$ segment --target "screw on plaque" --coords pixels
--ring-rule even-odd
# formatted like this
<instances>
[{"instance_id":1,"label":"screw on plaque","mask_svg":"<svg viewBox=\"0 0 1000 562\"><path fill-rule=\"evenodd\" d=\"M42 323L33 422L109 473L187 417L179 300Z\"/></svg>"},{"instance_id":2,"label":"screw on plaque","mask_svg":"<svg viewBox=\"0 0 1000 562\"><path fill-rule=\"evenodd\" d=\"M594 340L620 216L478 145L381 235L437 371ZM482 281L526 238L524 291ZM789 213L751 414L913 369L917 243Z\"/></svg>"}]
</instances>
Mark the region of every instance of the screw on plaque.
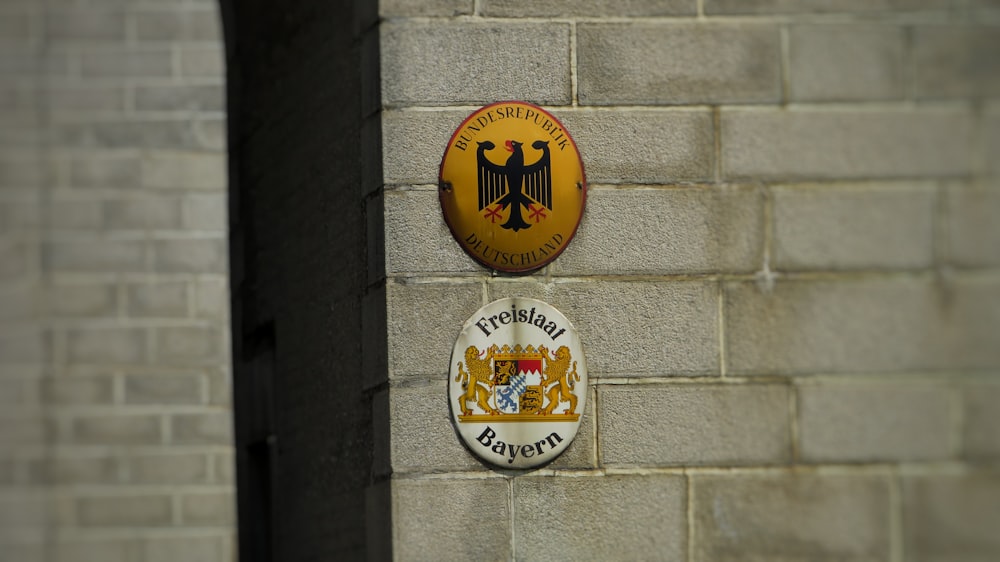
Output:
<instances>
[{"instance_id":1,"label":"screw on plaque","mask_svg":"<svg viewBox=\"0 0 1000 562\"><path fill-rule=\"evenodd\" d=\"M576 185L579 191L583 189L583 185L582 182L577 182Z\"/></svg>"},{"instance_id":2,"label":"screw on plaque","mask_svg":"<svg viewBox=\"0 0 1000 562\"><path fill-rule=\"evenodd\" d=\"M451 192L452 190L452 186L451 182L445 181L441 181L439 185L439 189L446 192Z\"/></svg>"}]
</instances>

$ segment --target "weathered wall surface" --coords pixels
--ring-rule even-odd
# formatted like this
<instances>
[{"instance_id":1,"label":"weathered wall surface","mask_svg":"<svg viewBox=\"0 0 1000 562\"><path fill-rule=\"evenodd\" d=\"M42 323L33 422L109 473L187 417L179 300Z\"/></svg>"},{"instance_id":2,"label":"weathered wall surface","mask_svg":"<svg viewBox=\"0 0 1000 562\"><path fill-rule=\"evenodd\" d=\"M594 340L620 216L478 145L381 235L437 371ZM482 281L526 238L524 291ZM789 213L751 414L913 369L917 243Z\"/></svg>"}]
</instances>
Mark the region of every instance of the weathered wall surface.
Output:
<instances>
[{"instance_id":1,"label":"weathered wall surface","mask_svg":"<svg viewBox=\"0 0 1000 562\"><path fill-rule=\"evenodd\" d=\"M0 411L0 559L15 561L79 561L228 560L234 557L234 505L229 377L224 86L218 6L210 0L144 1L9 0L0 5Z\"/></svg>"},{"instance_id":2,"label":"weathered wall surface","mask_svg":"<svg viewBox=\"0 0 1000 562\"><path fill-rule=\"evenodd\" d=\"M992 2L958 0L784 2L773 0L677 0L661 2L521 2L513 0L382 1L381 6L382 116L389 385L376 408L391 420L382 469L391 474L394 557L401 560L517 559L802 560L989 560L1000 556L996 525L1000 518L1000 378L1000 167L1000 17ZM462 253L442 221L436 194L438 165L451 131L480 104L517 98L543 105L563 121L580 146L590 183L588 207L576 239L556 262L530 277L493 276ZM582 431L566 454L543 469L518 474L486 468L464 449L450 423L445 380L452 345L464 320L487 301L516 295L540 298L558 307L578 328L587 350L592 384Z\"/></svg>"}]
</instances>

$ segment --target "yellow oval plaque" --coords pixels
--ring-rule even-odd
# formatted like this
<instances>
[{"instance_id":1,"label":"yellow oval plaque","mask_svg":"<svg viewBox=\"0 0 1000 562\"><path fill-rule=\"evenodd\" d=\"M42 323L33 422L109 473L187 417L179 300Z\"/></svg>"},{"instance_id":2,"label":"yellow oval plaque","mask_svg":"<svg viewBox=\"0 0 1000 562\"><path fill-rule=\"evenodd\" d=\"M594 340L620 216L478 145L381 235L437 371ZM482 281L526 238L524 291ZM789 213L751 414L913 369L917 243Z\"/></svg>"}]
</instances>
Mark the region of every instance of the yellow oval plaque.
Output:
<instances>
[{"instance_id":1,"label":"yellow oval plaque","mask_svg":"<svg viewBox=\"0 0 1000 562\"><path fill-rule=\"evenodd\" d=\"M574 236L584 209L586 197L586 179L577 147L563 125L539 106L513 100L484 106L468 117L453 134L443 157L440 171L439 194L444 217L454 237L469 255L487 267L504 272L528 272L546 265L558 256Z\"/></svg>"}]
</instances>

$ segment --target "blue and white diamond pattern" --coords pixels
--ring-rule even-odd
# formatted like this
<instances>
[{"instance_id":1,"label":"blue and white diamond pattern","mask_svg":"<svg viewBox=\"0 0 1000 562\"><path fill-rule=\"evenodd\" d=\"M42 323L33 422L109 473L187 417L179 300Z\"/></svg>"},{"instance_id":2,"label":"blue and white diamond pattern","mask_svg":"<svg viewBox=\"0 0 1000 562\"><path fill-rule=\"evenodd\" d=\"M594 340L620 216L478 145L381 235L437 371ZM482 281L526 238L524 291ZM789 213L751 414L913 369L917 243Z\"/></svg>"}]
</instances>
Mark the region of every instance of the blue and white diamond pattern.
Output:
<instances>
[{"instance_id":1,"label":"blue and white diamond pattern","mask_svg":"<svg viewBox=\"0 0 1000 562\"><path fill-rule=\"evenodd\" d=\"M510 377L508 386L503 386L497 387L496 394L496 400L497 406L503 413L514 414L519 412L519 407L520 397L525 391L527 387L527 375L521 373L514 376Z\"/></svg>"}]
</instances>

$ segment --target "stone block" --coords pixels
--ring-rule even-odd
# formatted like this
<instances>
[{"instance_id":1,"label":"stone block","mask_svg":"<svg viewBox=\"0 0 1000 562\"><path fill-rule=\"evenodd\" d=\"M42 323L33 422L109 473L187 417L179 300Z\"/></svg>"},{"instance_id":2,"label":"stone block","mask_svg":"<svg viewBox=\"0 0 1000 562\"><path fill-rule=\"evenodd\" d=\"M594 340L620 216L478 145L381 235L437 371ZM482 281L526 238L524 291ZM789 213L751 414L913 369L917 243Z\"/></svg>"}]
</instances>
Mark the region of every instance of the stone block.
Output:
<instances>
[{"instance_id":1,"label":"stone block","mask_svg":"<svg viewBox=\"0 0 1000 562\"><path fill-rule=\"evenodd\" d=\"M987 276L979 277L974 275L964 276L959 275L950 283L946 285L946 299L940 312L941 316L937 326L933 326L935 333L931 336L933 341L940 342L942 362L946 361L956 368L966 368L972 370L988 370L995 373L1000 365L1000 349L997 345L996 327L1000 325L1000 282Z\"/></svg>"},{"instance_id":2,"label":"stone block","mask_svg":"<svg viewBox=\"0 0 1000 562\"><path fill-rule=\"evenodd\" d=\"M587 198L587 210L574 239L560 258L553 263L552 270L561 275L592 275L712 273L721 271L750 272L761 266L763 245L763 195L755 188L721 186L709 188L689 188L649 189L640 187L617 189L590 188Z\"/></svg>"},{"instance_id":3,"label":"stone block","mask_svg":"<svg viewBox=\"0 0 1000 562\"><path fill-rule=\"evenodd\" d=\"M202 382L198 376L185 375L169 376L145 375L135 375L126 377L124 382L125 402L131 404L166 405L197 404L202 403Z\"/></svg>"},{"instance_id":4,"label":"stone block","mask_svg":"<svg viewBox=\"0 0 1000 562\"><path fill-rule=\"evenodd\" d=\"M1000 153L1000 103L993 103L984 114L980 122L983 137L982 148L983 172L991 175L995 178L1000 177L1000 159L995 156Z\"/></svg>"},{"instance_id":5,"label":"stone block","mask_svg":"<svg viewBox=\"0 0 1000 562\"><path fill-rule=\"evenodd\" d=\"M97 229L103 226L103 207L100 201L92 200L65 200L61 201L52 201L48 206L48 224L52 230Z\"/></svg>"},{"instance_id":6,"label":"stone block","mask_svg":"<svg viewBox=\"0 0 1000 562\"><path fill-rule=\"evenodd\" d=\"M67 376L48 378L41 381L41 391L46 403L54 405L96 405L101 404L108 405L112 403L114 398L113 383L113 378L109 376Z\"/></svg>"},{"instance_id":7,"label":"stone block","mask_svg":"<svg viewBox=\"0 0 1000 562\"><path fill-rule=\"evenodd\" d=\"M2 130L0 134L0 146L9 147L31 143L38 143L42 136L41 125L42 119L38 112L28 109L18 109L6 107L4 112L0 116L0 126ZM3 190L7 191L20 188L14 186L0 185Z\"/></svg>"},{"instance_id":8,"label":"stone block","mask_svg":"<svg viewBox=\"0 0 1000 562\"><path fill-rule=\"evenodd\" d=\"M518 296L534 298L547 302L562 312L578 331L586 353L588 371L591 377L612 376L636 377L717 375L719 371L718 326L718 288L715 283L698 281L661 282L623 282L602 281L598 282L564 282L552 284L517 282L490 283L489 300Z\"/></svg>"},{"instance_id":9,"label":"stone block","mask_svg":"<svg viewBox=\"0 0 1000 562\"><path fill-rule=\"evenodd\" d=\"M44 186L49 178L49 174L46 170L46 163L38 153L29 151L5 150L0 156L0 184L4 189L21 188L35 188Z\"/></svg>"},{"instance_id":10,"label":"stone block","mask_svg":"<svg viewBox=\"0 0 1000 562\"><path fill-rule=\"evenodd\" d=\"M984 97L1000 95L1000 60L984 53L994 53L1000 50L1000 27L994 25L946 25L918 26L913 30L912 49L915 96L919 98Z\"/></svg>"},{"instance_id":11,"label":"stone block","mask_svg":"<svg viewBox=\"0 0 1000 562\"><path fill-rule=\"evenodd\" d=\"M798 0L704 0L704 10L707 15L728 14L811 14L860 12L912 11L940 9L951 7L954 0L816 0L808 2L802 2Z\"/></svg>"},{"instance_id":12,"label":"stone block","mask_svg":"<svg viewBox=\"0 0 1000 562\"><path fill-rule=\"evenodd\" d=\"M520 477L514 480L515 546L514 560L528 560L542 558L553 561L606 560L684 560L687 552L687 482L682 476L658 475L618 475L575 477Z\"/></svg>"},{"instance_id":13,"label":"stone block","mask_svg":"<svg viewBox=\"0 0 1000 562\"><path fill-rule=\"evenodd\" d=\"M37 195L37 190L29 188L25 190L26 200L13 200L0 202L0 234L4 235L15 236L23 231L41 224L43 220L40 201L32 200L34 195L28 195L29 191Z\"/></svg>"},{"instance_id":14,"label":"stone block","mask_svg":"<svg viewBox=\"0 0 1000 562\"><path fill-rule=\"evenodd\" d=\"M569 104L571 95L569 48L569 25L562 23L485 23L448 20L444 22L390 21L380 25L383 102L390 106L410 105L483 104L506 99L522 99L541 104Z\"/></svg>"},{"instance_id":15,"label":"stone block","mask_svg":"<svg viewBox=\"0 0 1000 562\"><path fill-rule=\"evenodd\" d=\"M390 388L388 412L391 436L390 442L391 468L393 473L461 471L484 470L484 465L465 448L451 421L451 408L445 377L441 376L439 381L418 385L410 385Z\"/></svg>"},{"instance_id":16,"label":"stone block","mask_svg":"<svg viewBox=\"0 0 1000 562\"><path fill-rule=\"evenodd\" d=\"M202 536L197 536L163 537L151 537L143 539L141 545L144 562L176 562L182 560L186 562L218 562L227 559L225 555L225 541L230 540L228 536Z\"/></svg>"},{"instance_id":17,"label":"stone block","mask_svg":"<svg viewBox=\"0 0 1000 562\"><path fill-rule=\"evenodd\" d=\"M216 365L227 357L227 351L224 347L223 336L218 327L200 326L174 326L157 328L155 332L156 355L155 359L157 364L162 366L179 365L183 366L194 365Z\"/></svg>"},{"instance_id":18,"label":"stone block","mask_svg":"<svg viewBox=\"0 0 1000 562\"><path fill-rule=\"evenodd\" d=\"M227 167L225 155L203 152L178 152L156 151L151 153L142 160L142 185L147 188L170 189L224 190L227 185Z\"/></svg>"},{"instance_id":19,"label":"stone block","mask_svg":"<svg viewBox=\"0 0 1000 562\"><path fill-rule=\"evenodd\" d=\"M235 483L235 460L233 451L227 451L227 452L214 455L213 459L214 473L212 477L216 483L225 484L231 484Z\"/></svg>"},{"instance_id":20,"label":"stone block","mask_svg":"<svg viewBox=\"0 0 1000 562\"><path fill-rule=\"evenodd\" d=\"M222 322L228 319L230 306L228 281L224 277L212 278L200 277L195 284L195 313L197 317Z\"/></svg>"},{"instance_id":21,"label":"stone block","mask_svg":"<svg viewBox=\"0 0 1000 562\"><path fill-rule=\"evenodd\" d=\"M170 85L165 84L153 86L137 86L134 90L134 106L136 111L223 111L225 107L225 93L223 84Z\"/></svg>"},{"instance_id":22,"label":"stone block","mask_svg":"<svg viewBox=\"0 0 1000 562\"><path fill-rule=\"evenodd\" d=\"M21 281L30 281L36 273L37 268L33 267L35 259L33 254L37 253L37 246L27 240L9 239L0 239L0 281L9 282L16 280Z\"/></svg>"},{"instance_id":23,"label":"stone block","mask_svg":"<svg viewBox=\"0 0 1000 562\"><path fill-rule=\"evenodd\" d=\"M67 330L66 337L66 360L71 363L106 364L134 364L142 361L147 357L146 350L146 333L145 329L108 327L89 327Z\"/></svg>"},{"instance_id":24,"label":"stone block","mask_svg":"<svg viewBox=\"0 0 1000 562\"><path fill-rule=\"evenodd\" d=\"M218 10L212 7L206 9L191 7L192 8L135 12L132 16L132 23L136 40L145 42L151 41L198 42L196 41L217 42L221 39L221 31Z\"/></svg>"},{"instance_id":25,"label":"stone block","mask_svg":"<svg viewBox=\"0 0 1000 562\"><path fill-rule=\"evenodd\" d=\"M80 540L70 540L62 539L50 547L50 551L53 562L135 562L140 554L137 544L133 540L123 539L106 538L102 539Z\"/></svg>"},{"instance_id":26,"label":"stone block","mask_svg":"<svg viewBox=\"0 0 1000 562\"><path fill-rule=\"evenodd\" d=\"M971 173L971 140L973 122L969 113L963 109L929 107L924 109L891 109L862 111L843 109L723 109L721 115L722 170L725 178L784 179L816 178L831 179L871 179L875 178L953 176Z\"/></svg>"},{"instance_id":27,"label":"stone block","mask_svg":"<svg viewBox=\"0 0 1000 562\"><path fill-rule=\"evenodd\" d=\"M161 149L172 150L205 149L212 152L221 151L225 146L225 135L221 118L203 117L180 119L173 117L122 120L118 119L106 119L96 116L92 119L53 124L49 129L55 143L81 148L138 149L153 151ZM191 180L196 182L213 177L207 171L202 177ZM182 175L187 172L176 170Z\"/></svg>"},{"instance_id":28,"label":"stone block","mask_svg":"<svg viewBox=\"0 0 1000 562\"><path fill-rule=\"evenodd\" d=\"M197 117L189 122L192 141L191 146L213 152L224 153L227 148L227 128L225 116L217 116L198 114Z\"/></svg>"},{"instance_id":29,"label":"stone block","mask_svg":"<svg viewBox=\"0 0 1000 562\"><path fill-rule=\"evenodd\" d=\"M727 364L733 374L772 374L905 372L935 369L989 368L1000 364L1000 352L991 338L994 328L1000 320L1000 292L994 281L958 278L947 289L927 279L912 278L880 279L867 278L837 281L778 281L769 292L753 283L731 283L726 285L726 322Z\"/></svg>"},{"instance_id":30,"label":"stone block","mask_svg":"<svg viewBox=\"0 0 1000 562\"><path fill-rule=\"evenodd\" d=\"M115 287L102 283L66 283L56 282L45 288L44 306L53 317L107 317L116 315L118 307Z\"/></svg>"},{"instance_id":31,"label":"stone block","mask_svg":"<svg viewBox=\"0 0 1000 562\"><path fill-rule=\"evenodd\" d=\"M7 530L27 529L41 527L47 522L47 503L44 495L33 490L25 489L11 493L0 495L0 524Z\"/></svg>"},{"instance_id":32,"label":"stone block","mask_svg":"<svg viewBox=\"0 0 1000 562\"><path fill-rule=\"evenodd\" d=\"M480 10L483 15L497 17L600 17L645 16L655 17L662 16L696 15L697 9L696 0L663 0L652 2L645 0L555 0L543 3L526 0L480 0Z\"/></svg>"},{"instance_id":33,"label":"stone block","mask_svg":"<svg viewBox=\"0 0 1000 562\"><path fill-rule=\"evenodd\" d=\"M474 0L428 0L417 2L409 0L382 0L378 6L379 15L384 18L398 17L429 16L451 16L472 14L474 9Z\"/></svg>"},{"instance_id":34,"label":"stone block","mask_svg":"<svg viewBox=\"0 0 1000 562\"><path fill-rule=\"evenodd\" d=\"M72 118L72 114L95 112L110 114L122 114L126 109L126 89L123 84L118 83L104 84L64 84L60 84L47 86L46 92L48 105L54 117L65 113L67 119Z\"/></svg>"},{"instance_id":35,"label":"stone block","mask_svg":"<svg viewBox=\"0 0 1000 562\"><path fill-rule=\"evenodd\" d=\"M620 184L666 184L688 181L709 181L714 177L715 153L713 120L710 111L700 109L644 110L626 111L581 110L577 111L556 111L555 115L572 135L580 151L589 183Z\"/></svg>"},{"instance_id":36,"label":"stone block","mask_svg":"<svg viewBox=\"0 0 1000 562\"><path fill-rule=\"evenodd\" d=\"M41 381L31 378L15 378L8 376L4 376L0 378L0 407L7 407L5 408L17 407L26 409L31 408L41 408L42 402Z\"/></svg>"},{"instance_id":37,"label":"stone block","mask_svg":"<svg viewBox=\"0 0 1000 562\"><path fill-rule=\"evenodd\" d=\"M904 53L905 38L903 28L887 25L863 24L831 25L795 25L789 28L789 77L790 99L796 101L843 101L900 99L905 92Z\"/></svg>"},{"instance_id":38,"label":"stone block","mask_svg":"<svg viewBox=\"0 0 1000 562\"><path fill-rule=\"evenodd\" d=\"M127 313L130 317L141 318L179 318L188 316L190 299L189 295L190 287L189 283L178 281L163 281L149 283L133 284L127 285Z\"/></svg>"},{"instance_id":39,"label":"stone block","mask_svg":"<svg viewBox=\"0 0 1000 562\"><path fill-rule=\"evenodd\" d=\"M105 445L155 445L161 443L161 417L156 415L104 415L83 416L76 418L73 423L73 430L74 442L80 444Z\"/></svg>"},{"instance_id":40,"label":"stone block","mask_svg":"<svg viewBox=\"0 0 1000 562\"><path fill-rule=\"evenodd\" d=\"M14 331L9 330L4 333L0 334L0 364L20 364L39 365L44 363L47 349L44 342L41 330L30 327Z\"/></svg>"},{"instance_id":41,"label":"stone block","mask_svg":"<svg viewBox=\"0 0 1000 562\"><path fill-rule=\"evenodd\" d=\"M1000 223L997 219L1000 214L1000 190L975 188L967 186L951 185L946 188L948 216L948 261L955 265L969 267L1000 265Z\"/></svg>"},{"instance_id":42,"label":"stone block","mask_svg":"<svg viewBox=\"0 0 1000 562\"><path fill-rule=\"evenodd\" d=\"M119 479L118 465L115 458L108 454L104 454L81 456L68 456L75 453L66 453L65 456L57 456L47 461L43 470L48 479L49 483L61 485L92 484L119 484Z\"/></svg>"},{"instance_id":43,"label":"stone block","mask_svg":"<svg viewBox=\"0 0 1000 562\"><path fill-rule=\"evenodd\" d=\"M1000 552L1000 536L997 532L997 523L1000 519L1000 478L995 471L962 475L920 476L903 477L903 515L904 551L908 560L915 562L942 562L951 561L986 562L995 560Z\"/></svg>"},{"instance_id":44,"label":"stone block","mask_svg":"<svg viewBox=\"0 0 1000 562\"><path fill-rule=\"evenodd\" d=\"M1000 459L1000 408L996 408L1000 400L1000 381L977 381L964 384L962 389L963 421L963 432L964 454L966 458L977 460Z\"/></svg>"},{"instance_id":45,"label":"stone block","mask_svg":"<svg viewBox=\"0 0 1000 562\"><path fill-rule=\"evenodd\" d=\"M189 414L175 414L171 416L171 440L173 444L216 445L229 445L232 441L232 415L227 411L212 411L203 413Z\"/></svg>"},{"instance_id":46,"label":"stone block","mask_svg":"<svg viewBox=\"0 0 1000 562\"><path fill-rule=\"evenodd\" d=\"M230 492L188 494L181 496L181 517L183 525L194 526L230 526L235 523L235 496Z\"/></svg>"},{"instance_id":47,"label":"stone block","mask_svg":"<svg viewBox=\"0 0 1000 562\"><path fill-rule=\"evenodd\" d=\"M200 45L188 43L181 43L174 46L178 56L178 67L180 76L184 78L207 78L218 79L226 74L224 55L221 43L217 45Z\"/></svg>"},{"instance_id":48,"label":"stone block","mask_svg":"<svg viewBox=\"0 0 1000 562\"><path fill-rule=\"evenodd\" d=\"M116 496L84 497L77 500L77 519L82 527L158 527L170 525L172 520L171 498L166 495L114 495Z\"/></svg>"},{"instance_id":49,"label":"stone block","mask_svg":"<svg viewBox=\"0 0 1000 562\"><path fill-rule=\"evenodd\" d=\"M781 472L761 474L733 474L692 477L693 562L717 562L755 560L808 560L812 561L869 560L887 560L890 556L890 495L888 478L871 476L823 475L812 473Z\"/></svg>"},{"instance_id":50,"label":"stone block","mask_svg":"<svg viewBox=\"0 0 1000 562\"><path fill-rule=\"evenodd\" d=\"M166 366L173 365L216 365L226 357L226 351L223 347L223 337L218 327L196 326L186 326L162 327L155 330L156 355L155 359L158 365Z\"/></svg>"},{"instance_id":51,"label":"stone block","mask_svg":"<svg viewBox=\"0 0 1000 562\"><path fill-rule=\"evenodd\" d=\"M0 14L0 43L9 44L14 46L19 45L28 45L33 39L32 27L31 23L35 19L31 11L26 6L25 9L6 9L4 13Z\"/></svg>"},{"instance_id":52,"label":"stone block","mask_svg":"<svg viewBox=\"0 0 1000 562\"><path fill-rule=\"evenodd\" d=\"M154 267L156 271L166 273L225 273L228 269L228 247L227 242L222 236L215 237L160 240L153 243Z\"/></svg>"},{"instance_id":53,"label":"stone block","mask_svg":"<svg viewBox=\"0 0 1000 562\"><path fill-rule=\"evenodd\" d=\"M28 537L17 539L4 539L2 550L4 555L19 562L48 562L52 560L51 547L45 544L44 540L39 537ZM89 562L91 561L78 558L73 562ZM58 562L63 562L64 559L54 559ZM108 562L116 562L113 560L108 560Z\"/></svg>"},{"instance_id":54,"label":"stone block","mask_svg":"<svg viewBox=\"0 0 1000 562\"><path fill-rule=\"evenodd\" d=\"M15 473L19 470L19 467L28 464L28 463L10 458L0 459L0 485L5 487L18 483L19 476Z\"/></svg>"},{"instance_id":55,"label":"stone block","mask_svg":"<svg viewBox=\"0 0 1000 562\"><path fill-rule=\"evenodd\" d=\"M811 462L898 462L948 459L957 447L952 438L952 419L955 415L951 403L950 389L944 384L901 382L891 383L851 383L803 384L798 387L799 449L802 459Z\"/></svg>"},{"instance_id":56,"label":"stone block","mask_svg":"<svg viewBox=\"0 0 1000 562\"><path fill-rule=\"evenodd\" d=\"M568 470L597 468L597 448L595 427L596 423L596 391L593 384L587 390L587 402L578 431L572 443L562 454L544 467L557 470L568 469Z\"/></svg>"},{"instance_id":57,"label":"stone block","mask_svg":"<svg viewBox=\"0 0 1000 562\"><path fill-rule=\"evenodd\" d=\"M579 24L577 31L579 101L585 105L685 104L777 102L781 99L780 40L777 26L768 24L647 23L630 23Z\"/></svg>"},{"instance_id":58,"label":"stone block","mask_svg":"<svg viewBox=\"0 0 1000 562\"><path fill-rule=\"evenodd\" d=\"M140 272L146 269L146 243L141 240L128 240L67 239L42 243L47 268L53 272Z\"/></svg>"},{"instance_id":59,"label":"stone block","mask_svg":"<svg viewBox=\"0 0 1000 562\"><path fill-rule=\"evenodd\" d=\"M789 462L791 453L789 398L788 388L782 385L605 385L598 389L599 426L601 461L604 466L743 465L777 464Z\"/></svg>"},{"instance_id":60,"label":"stone block","mask_svg":"<svg viewBox=\"0 0 1000 562\"><path fill-rule=\"evenodd\" d=\"M387 283L389 372L391 377L410 375L430 375L444 377L449 371L452 348L464 322L482 305L482 286L478 283L433 284L417 283L403 283L391 281Z\"/></svg>"},{"instance_id":61,"label":"stone block","mask_svg":"<svg viewBox=\"0 0 1000 562\"><path fill-rule=\"evenodd\" d=\"M385 183L390 185L411 184L430 184L437 185L439 169L445 148L453 132L471 112L450 110L432 111L399 111L387 110L382 112L383 174Z\"/></svg>"},{"instance_id":62,"label":"stone block","mask_svg":"<svg viewBox=\"0 0 1000 562\"><path fill-rule=\"evenodd\" d=\"M209 374L207 377L208 387L208 404L214 406L232 407L232 376L227 369L221 369L222 372ZM228 350L223 350L227 357L224 361L228 361Z\"/></svg>"},{"instance_id":63,"label":"stone block","mask_svg":"<svg viewBox=\"0 0 1000 562\"><path fill-rule=\"evenodd\" d=\"M507 480L500 478L481 479L393 480L391 493L393 530L393 554L403 558L434 560L508 560L512 558L511 547L510 511ZM475 529L473 541L462 529Z\"/></svg>"},{"instance_id":64,"label":"stone block","mask_svg":"<svg viewBox=\"0 0 1000 562\"><path fill-rule=\"evenodd\" d=\"M25 283L16 285L12 283L5 283L0 290L0 322L7 326L30 322L38 318L43 307L44 295L41 290L35 287L33 280L25 280Z\"/></svg>"},{"instance_id":65,"label":"stone block","mask_svg":"<svg viewBox=\"0 0 1000 562\"><path fill-rule=\"evenodd\" d=\"M781 186L773 189L773 267L782 270L821 269L913 269L930 267L934 260L934 215L936 208L936 186L932 184L818 184Z\"/></svg>"},{"instance_id":66,"label":"stone block","mask_svg":"<svg viewBox=\"0 0 1000 562\"><path fill-rule=\"evenodd\" d=\"M108 188L139 188L141 175L140 161L137 156L129 152L95 151L86 156L80 157L71 157L68 164L70 184L74 187L107 189Z\"/></svg>"},{"instance_id":67,"label":"stone block","mask_svg":"<svg viewBox=\"0 0 1000 562\"><path fill-rule=\"evenodd\" d=\"M182 226L187 229L195 230L228 232L227 207L228 200L224 193L194 194L184 196L181 200L181 208Z\"/></svg>"},{"instance_id":68,"label":"stone block","mask_svg":"<svg viewBox=\"0 0 1000 562\"><path fill-rule=\"evenodd\" d=\"M119 48L112 49L89 50L78 52L80 73L85 78L106 78L131 79L147 77L170 77L173 72L173 59L170 47L131 49L127 50Z\"/></svg>"},{"instance_id":69,"label":"stone block","mask_svg":"<svg viewBox=\"0 0 1000 562\"><path fill-rule=\"evenodd\" d=\"M107 228L118 230L155 230L176 229L180 227L180 203L175 199L163 197L148 197L140 199L115 200L106 202L104 209L104 214Z\"/></svg>"},{"instance_id":70,"label":"stone block","mask_svg":"<svg viewBox=\"0 0 1000 562\"><path fill-rule=\"evenodd\" d=\"M37 410L27 412L17 412L9 411L0 415L0 422L3 429L0 433L0 445L6 450L12 450L16 447L37 447L41 443L52 443L52 436L55 431L51 424L42 419L41 412Z\"/></svg>"},{"instance_id":71,"label":"stone block","mask_svg":"<svg viewBox=\"0 0 1000 562\"><path fill-rule=\"evenodd\" d=\"M60 75L66 72L68 65L67 57L62 53L36 53L30 45L15 45L6 47L0 55L0 76L7 78L34 79L38 77L50 74L55 75Z\"/></svg>"},{"instance_id":72,"label":"stone block","mask_svg":"<svg viewBox=\"0 0 1000 562\"><path fill-rule=\"evenodd\" d=\"M63 6L58 10L46 10L44 17L44 32L46 41L51 43L78 42L98 43L124 40L126 31L125 17L123 11L97 8L81 9L67 6Z\"/></svg>"},{"instance_id":73,"label":"stone block","mask_svg":"<svg viewBox=\"0 0 1000 562\"><path fill-rule=\"evenodd\" d=\"M10 80L4 80L0 85L0 103L3 103L5 108L11 111L24 112L30 112L36 110L39 105L39 93L41 89L40 85L27 83L19 84ZM6 27L16 27L23 32L22 23L18 21L20 17L15 15L0 25L5 27L0 32L7 33ZM27 146L18 142L22 148ZM6 36L12 38L13 33Z\"/></svg>"},{"instance_id":74,"label":"stone block","mask_svg":"<svg viewBox=\"0 0 1000 562\"><path fill-rule=\"evenodd\" d=\"M483 271L482 267L470 258L454 240L451 233L441 217L441 209L436 191L422 190L386 191L384 198L385 212L384 230L385 234L385 266L388 274L427 272L468 272ZM427 220L433 216L437 220Z\"/></svg>"}]
</instances>

